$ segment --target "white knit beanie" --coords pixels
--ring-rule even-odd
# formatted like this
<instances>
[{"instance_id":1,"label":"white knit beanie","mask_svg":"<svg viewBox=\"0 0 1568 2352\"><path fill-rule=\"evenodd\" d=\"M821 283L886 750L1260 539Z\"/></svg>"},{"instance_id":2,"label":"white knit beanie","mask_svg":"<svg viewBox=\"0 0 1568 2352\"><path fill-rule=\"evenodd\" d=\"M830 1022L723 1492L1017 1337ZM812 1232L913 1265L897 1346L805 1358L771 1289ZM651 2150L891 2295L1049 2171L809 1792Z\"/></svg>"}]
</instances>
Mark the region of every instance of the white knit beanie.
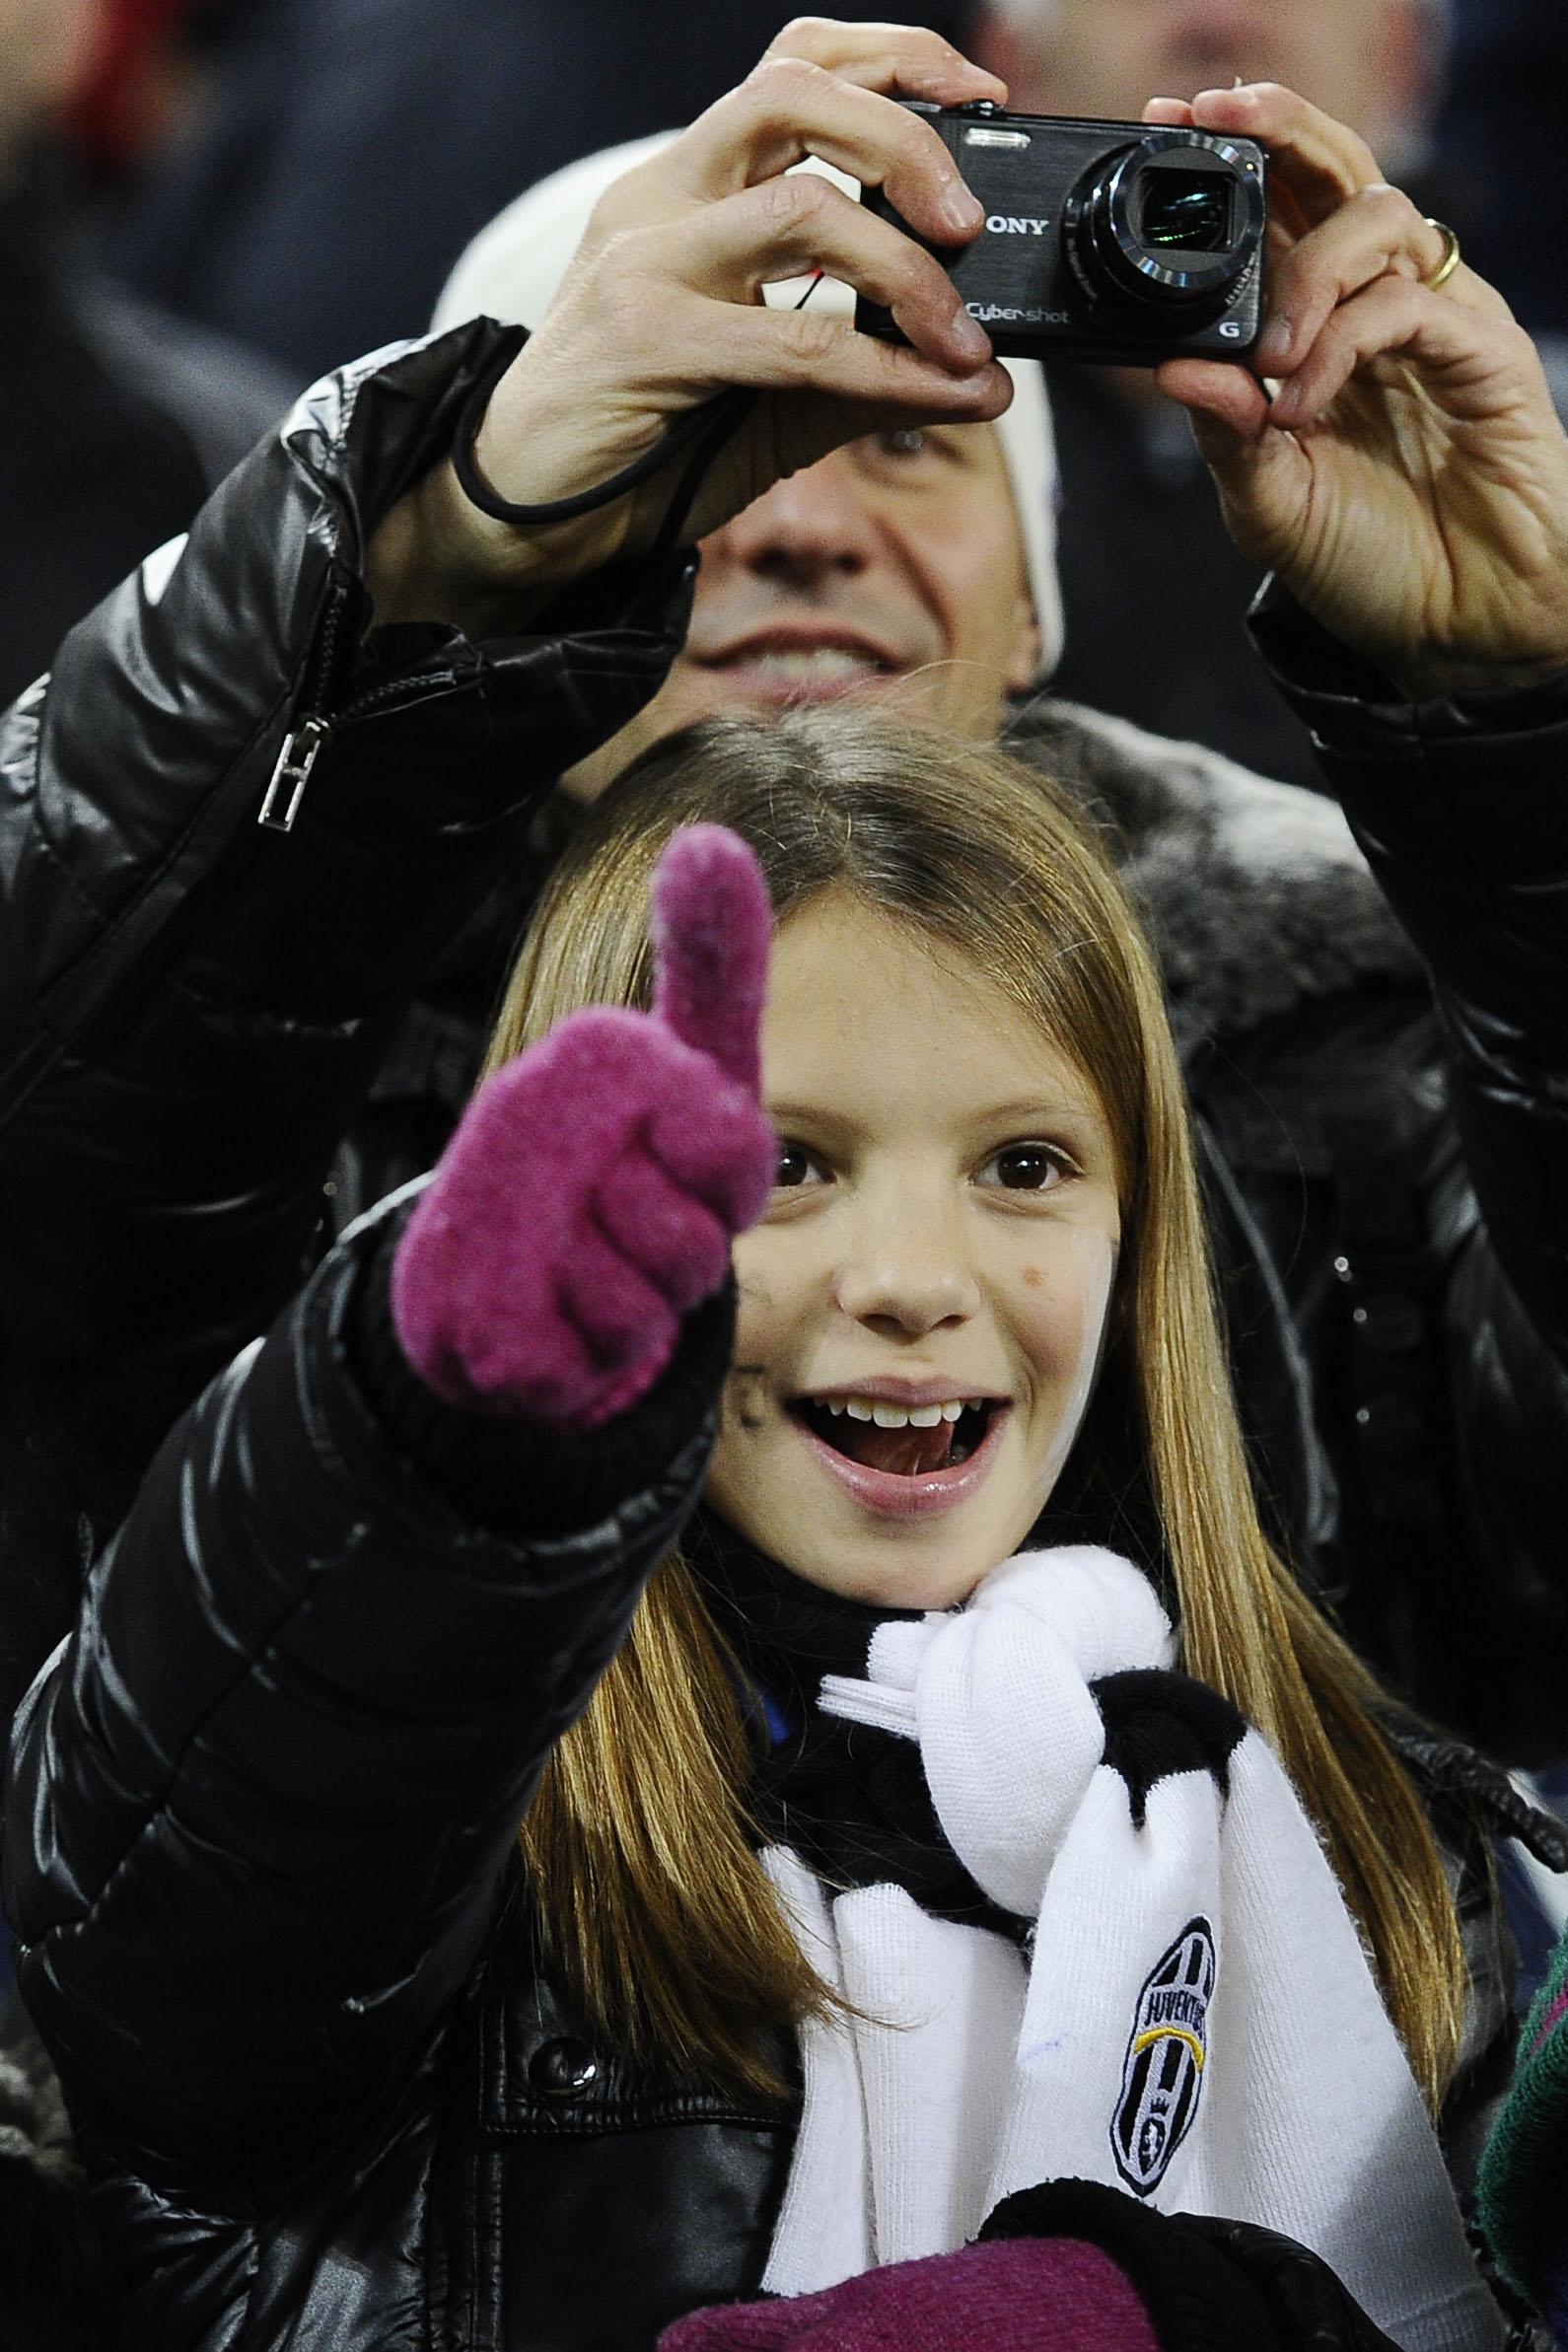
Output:
<instances>
[{"instance_id":1,"label":"white knit beanie","mask_svg":"<svg viewBox=\"0 0 1568 2352\"><path fill-rule=\"evenodd\" d=\"M437 303L432 325L439 331L479 315L533 326L542 319L601 195L615 178L659 152L677 133L664 132L594 153L531 186L476 235L458 261ZM1063 614L1055 559L1058 487L1053 434L1041 371L1033 361L1005 360L1015 391L1010 408L997 422L1021 528L1030 587L1040 634L1039 678L1047 677L1060 658ZM843 316L853 312L852 290L824 278L812 294L812 310ZM788 307L799 301L807 281L798 280L766 289L768 303ZM858 194L858 183L813 158L799 169L821 171L849 193Z\"/></svg>"}]
</instances>

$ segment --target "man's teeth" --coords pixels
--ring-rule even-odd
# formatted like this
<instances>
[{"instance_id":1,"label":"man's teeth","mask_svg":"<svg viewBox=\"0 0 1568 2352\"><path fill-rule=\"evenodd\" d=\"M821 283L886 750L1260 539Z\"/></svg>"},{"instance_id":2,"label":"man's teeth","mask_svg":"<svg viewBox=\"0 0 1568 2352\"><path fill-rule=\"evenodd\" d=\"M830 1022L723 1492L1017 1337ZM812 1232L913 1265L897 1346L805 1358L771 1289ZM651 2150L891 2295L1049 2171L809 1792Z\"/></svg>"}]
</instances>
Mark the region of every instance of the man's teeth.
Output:
<instances>
[{"instance_id":1,"label":"man's teeth","mask_svg":"<svg viewBox=\"0 0 1568 2352\"><path fill-rule=\"evenodd\" d=\"M835 646L822 646L812 648L756 649L743 657L744 668L783 682L828 681L877 674L882 666L869 654Z\"/></svg>"},{"instance_id":2,"label":"man's teeth","mask_svg":"<svg viewBox=\"0 0 1568 2352\"><path fill-rule=\"evenodd\" d=\"M907 1408L880 1399L851 1396L815 1399L816 1403L834 1417L845 1415L856 1421L873 1422L881 1428L893 1429L909 1426L931 1428L943 1421L957 1422L965 1409L978 1409L981 1400L953 1400L937 1404Z\"/></svg>"}]
</instances>

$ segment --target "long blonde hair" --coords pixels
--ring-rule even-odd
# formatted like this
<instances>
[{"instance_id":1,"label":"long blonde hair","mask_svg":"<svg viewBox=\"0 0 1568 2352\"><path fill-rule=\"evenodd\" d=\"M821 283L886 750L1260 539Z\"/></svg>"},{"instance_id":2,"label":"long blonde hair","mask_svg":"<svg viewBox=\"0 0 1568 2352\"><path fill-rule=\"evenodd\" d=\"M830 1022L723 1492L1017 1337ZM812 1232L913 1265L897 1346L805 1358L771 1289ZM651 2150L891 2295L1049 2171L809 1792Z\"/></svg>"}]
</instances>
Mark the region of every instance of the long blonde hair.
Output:
<instances>
[{"instance_id":1,"label":"long blonde hair","mask_svg":"<svg viewBox=\"0 0 1568 2352\"><path fill-rule=\"evenodd\" d=\"M823 891L836 891L908 924L1002 990L1087 1077L1103 1104L1116 1150L1123 1234L1110 1339L1099 1390L1050 1514L1131 1551L1174 1598L1185 1669L1222 1692L1272 1742L1320 1831L1428 2103L1435 2113L1456 2062L1466 1983L1455 1907L1424 1809L1377 1724L1378 1686L1269 1549L1250 1488L1216 1311L1184 1096L1155 965L1115 875L1080 811L1037 775L1001 753L837 709L768 727L720 721L666 744L610 790L567 850L531 928L491 1045L494 1067L583 1003L649 1001L648 884L677 826L714 820L742 834L761 861L779 925ZM544 1940L589 2018L634 2053L761 2091L779 2089L776 2031L832 2004L800 1954L758 1863L745 1806L748 1753L735 1675L684 1560L664 1561L585 1713L558 1744L521 1833Z\"/></svg>"}]
</instances>

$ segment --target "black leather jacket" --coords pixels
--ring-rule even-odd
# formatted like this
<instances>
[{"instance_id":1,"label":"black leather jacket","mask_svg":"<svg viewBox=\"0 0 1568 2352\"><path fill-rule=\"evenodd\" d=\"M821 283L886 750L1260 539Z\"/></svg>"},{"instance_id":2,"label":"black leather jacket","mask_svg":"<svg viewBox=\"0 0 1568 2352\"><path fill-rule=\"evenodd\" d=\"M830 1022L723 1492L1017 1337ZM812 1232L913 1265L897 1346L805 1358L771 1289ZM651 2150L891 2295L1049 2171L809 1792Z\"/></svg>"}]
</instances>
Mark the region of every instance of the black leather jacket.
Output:
<instances>
[{"instance_id":1,"label":"black leather jacket","mask_svg":"<svg viewBox=\"0 0 1568 2352\"><path fill-rule=\"evenodd\" d=\"M8 1797L6 1897L20 1937L20 1983L64 2080L121 2294L124 2352L645 2352L677 2315L756 2291L792 2149L796 2109L634 2070L585 2034L536 1960L513 1835L550 1742L577 1712L629 1618L642 1579L695 1501L714 1429L729 1319L701 1312L638 1422L663 1427L662 1471L573 1462L573 1483L602 1486L595 1524L523 1534L535 1496L560 1490L563 1443L607 1458L612 1432L577 1441L509 1431L520 1506L505 1537L470 1524L387 1434L356 1379L349 1327L353 1287L378 1238L378 1218L340 1245L267 1341L242 1355L164 1447L131 1517L96 1570L78 1632L19 1715ZM1473 1980L1464 2058L1445 2121L1449 2158L1462 2185L1509 2052L1507 1972L1481 1839L1486 1817L1441 1770L1423 1774L1459 1880Z\"/></svg>"},{"instance_id":2,"label":"black leather jacket","mask_svg":"<svg viewBox=\"0 0 1568 2352\"><path fill-rule=\"evenodd\" d=\"M129 583L65 641L51 682L19 704L0 732L0 1706L8 1707L72 1615L84 1556L126 1510L153 1445L218 1367L278 1309L321 1248L321 1229L431 1162L455 1117L541 854L540 812L559 770L616 730L657 687L684 625L682 573L601 575L510 638L477 643L424 626L364 633L361 552L378 517L441 451L497 331L479 322L321 387L203 511L181 560ZM1265 1493L1305 1571L1341 1602L1359 1645L1428 1710L1521 1760L1568 1747L1568 1591L1558 1506L1568 1433L1565 1263L1568 820L1554 786L1568 725L1568 683L1411 708L1285 606L1262 622L1275 666L1319 740L1377 882L1330 805L1045 698L1018 714L1019 748L1070 776L1107 816L1160 939L1191 1086L1207 1129L1240 1392ZM290 831L257 824L280 750L319 751Z\"/></svg>"},{"instance_id":3,"label":"black leather jacket","mask_svg":"<svg viewBox=\"0 0 1568 2352\"><path fill-rule=\"evenodd\" d=\"M178 564L155 558L64 641L53 672L0 722L0 1707L6 1715L75 1612L84 1558L126 1511L155 1444L238 1346L265 1326L318 1257L338 1142L445 950L524 844L530 817L564 766L622 726L655 690L684 626L683 575L597 582L517 639L473 645L425 628L383 632L364 655L363 547L381 513L451 439L463 397L495 338L465 329L390 366L352 369L300 405L207 504ZM399 1176L429 1165L446 1137L446 1099L461 1099L496 965L479 980L436 1117L398 1116L393 1157ZM307 715L326 713L330 738L290 831L256 823L279 753Z\"/></svg>"}]
</instances>

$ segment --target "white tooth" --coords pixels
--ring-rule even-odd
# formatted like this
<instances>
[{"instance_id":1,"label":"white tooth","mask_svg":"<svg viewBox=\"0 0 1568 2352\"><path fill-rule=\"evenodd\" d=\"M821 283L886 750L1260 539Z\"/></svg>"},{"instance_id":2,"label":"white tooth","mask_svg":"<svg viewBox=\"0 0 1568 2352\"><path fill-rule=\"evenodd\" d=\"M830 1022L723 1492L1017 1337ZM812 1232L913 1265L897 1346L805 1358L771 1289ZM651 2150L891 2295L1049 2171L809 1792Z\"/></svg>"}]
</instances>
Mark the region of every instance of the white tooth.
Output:
<instances>
[{"instance_id":1,"label":"white tooth","mask_svg":"<svg viewBox=\"0 0 1568 2352\"><path fill-rule=\"evenodd\" d=\"M874 1403L873 1418L877 1426L888 1429L898 1429L908 1426L909 1415L905 1408L878 1400Z\"/></svg>"},{"instance_id":2,"label":"white tooth","mask_svg":"<svg viewBox=\"0 0 1568 2352\"><path fill-rule=\"evenodd\" d=\"M778 648L763 650L749 657L748 666L782 680L819 678L829 679L859 676L875 671L877 664L868 656L844 647L823 646L815 648L786 649Z\"/></svg>"},{"instance_id":3,"label":"white tooth","mask_svg":"<svg viewBox=\"0 0 1568 2352\"><path fill-rule=\"evenodd\" d=\"M829 1399L827 1408L833 1417L840 1417L844 1414L846 1407L843 1399Z\"/></svg>"},{"instance_id":4,"label":"white tooth","mask_svg":"<svg viewBox=\"0 0 1568 2352\"><path fill-rule=\"evenodd\" d=\"M964 1408L961 1401L954 1401L943 1404L940 1408L941 1416L947 1422L956 1422L961 1416Z\"/></svg>"},{"instance_id":5,"label":"white tooth","mask_svg":"<svg viewBox=\"0 0 1568 2352\"><path fill-rule=\"evenodd\" d=\"M911 1425L922 1428L936 1427L941 1424L943 1417L943 1409L939 1404L910 1409L908 1419Z\"/></svg>"},{"instance_id":6,"label":"white tooth","mask_svg":"<svg viewBox=\"0 0 1568 2352\"><path fill-rule=\"evenodd\" d=\"M845 1400L844 1408L850 1418L860 1422L871 1422L874 1417L874 1408L870 1401L859 1398L850 1398Z\"/></svg>"}]
</instances>

